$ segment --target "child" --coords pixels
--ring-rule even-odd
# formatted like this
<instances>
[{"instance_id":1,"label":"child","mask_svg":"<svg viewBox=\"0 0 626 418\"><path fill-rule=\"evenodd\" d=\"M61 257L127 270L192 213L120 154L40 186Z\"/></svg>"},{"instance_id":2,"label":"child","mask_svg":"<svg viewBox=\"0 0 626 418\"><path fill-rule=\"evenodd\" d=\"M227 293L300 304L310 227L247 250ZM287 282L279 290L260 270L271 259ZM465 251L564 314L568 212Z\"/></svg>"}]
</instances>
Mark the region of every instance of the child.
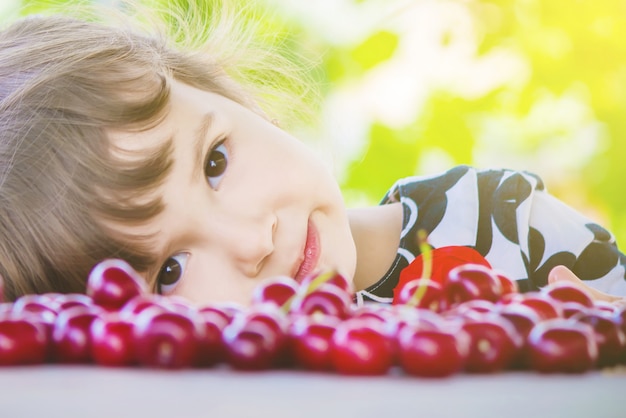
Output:
<instances>
[{"instance_id":1,"label":"child","mask_svg":"<svg viewBox=\"0 0 626 418\"><path fill-rule=\"evenodd\" d=\"M222 52L245 52L240 45L207 38L208 54L173 46L162 35L145 34L125 25L112 25L62 16L25 18L0 33L0 273L4 279L6 296L11 300L28 293L84 292L86 275L96 262L109 257L124 258L140 271L155 292L182 296L199 303L230 301L246 304L254 287L264 278L283 274L299 279L316 270L333 269L354 280L358 300L390 301L400 272L419 253L415 239L417 229L426 229L431 246L466 245L477 249L492 265L517 280L522 291L536 289L553 280L568 280L592 289L596 298L619 302L626 293L625 256L619 252L610 233L550 196L539 178L531 174L506 170L479 170L461 165L437 176L398 180L377 207L346 210L336 181L312 152L272 121L258 104L262 102L234 77L246 73L233 66ZM280 62L256 49L253 56L270 58L274 70L262 81L289 80ZM267 66L248 73L262 78ZM218 20L213 34L223 34Z\"/></svg>"}]
</instances>

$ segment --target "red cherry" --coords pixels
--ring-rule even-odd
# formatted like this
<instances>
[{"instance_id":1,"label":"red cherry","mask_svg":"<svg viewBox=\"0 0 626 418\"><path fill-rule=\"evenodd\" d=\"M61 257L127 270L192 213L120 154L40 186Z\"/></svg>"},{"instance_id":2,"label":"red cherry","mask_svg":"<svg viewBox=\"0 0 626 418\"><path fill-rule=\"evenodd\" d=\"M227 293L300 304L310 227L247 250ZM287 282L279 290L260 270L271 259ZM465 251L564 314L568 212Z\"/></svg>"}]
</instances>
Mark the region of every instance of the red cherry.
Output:
<instances>
[{"instance_id":1,"label":"red cherry","mask_svg":"<svg viewBox=\"0 0 626 418\"><path fill-rule=\"evenodd\" d=\"M502 305L510 304L513 303L517 303L524 299L524 294L520 293L504 293L497 302L497 304Z\"/></svg>"},{"instance_id":2,"label":"red cherry","mask_svg":"<svg viewBox=\"0 0 626 418\"><path fill-rule=\"evenodd\" d=\"M334 285L338 287L351 296L354 290L352 282L348 281L346 277L335 271L330 271L309 275L303 278L302 282L300 284L300 288L305 289L306 294L315 290L319 285L324 283Z\"/></svg>"},{"instance_id":3,"label":"red cherry","mask_svg":"<svg viewBox=\"0 0 626 418\"><path fill-rule=\"evenodd\" d=\"M285 335L288 325L287 318L283 312L276 307L271 305L260 305L258 306L249 308L244 314L248 321L257 321L265 324L271 328L275 332L279 335Z\"/></svg>"},{"instance_id":4,"label":"red cherry","mask_svg":"<svg viewBox=\"0 0 626 418\"><path fill-rule=\"evenodd\" d=\"M88 276L86 293L93 299L96 304L101 306L108 310L118 310L128 301L134 297L147 292L147 285L143 279L128 262L118 259L107 259L97 264L91 271Z\"/></svg>"},{"instance_id":5,"label":"red cherry","mask_svg":"<svg viewBox=\"0 0 626 418\"><path fill-rule=\"evenodd\" d=\"M522 295L522 298L516 303L519 303L529 307L535 310L542 320L552 319L561 317L564 317L563 311L560 302L556 300L544 293L540 292L530 292Z\"/></svg>"},{"instance_id":6,"label":"red cherry","mask_svg":"<svg viewBox=\"0 0 626 418\"><path fill-rule=\"evenodd\" d=\"M442 312L447 306L444 291L441 283L433 280L420 278L408 281L401 288L396 300L396 304L404 304L420 308L429 309L436 312ZM416 292L421 292L419 297L415 299Z\"/></svg>"},{"instance_id":7,"label":"red cherry","mask_svg":"<svg viewBox=\"0 0 626 418\"><path fill-rule=\"evenodd\" d=\"M402 322L399 314L391 309L394 307L405 306L403 305L384 305L376 303L368 303L359 307L353 307L351 317L349 318L377 322L379 327L385 332L391 336L395 336L400 328ZM415 312L422 311L422 309L407 307L410 311ZM433 313L432 311L428 311L429 313Z\"/></svg>"},{"instance_id":8,"label":"red cherry","mask_svg":"<svg viewBox=\"0 0 626 418\"><path fill-rule=\"evenodd\" d=\"M54 347L54 356L55 360L61 363L87 363L92 361L91 333L90 328L93 321L103 313L92 307L75 306L61 311L56 321L52 332L52 336Z\"/></svg>"},{"instance_id":9,"label":"red cherry","mask_svg":"<svg viewBox=\"0 0 626 418\"><path fill-rule=\"evenodd\" d=\"M110 312L94 319L91 325L90 333L92 353L92 357L95 363L105 366L128 366L136 364L136 358L134 345L133 322L128 318L116 312Z\"/></svg>"},{"instance_id":10,"label":"red cherry","mask_svg":"<svg viewBox=\"0 0 626 418\"><path fill-rule=\"evenodd\" d=\"M277 276L265 280L255 287L252 297L252 305L267 303L272 304L278 307L283 307L295 297L299 286L298 282L291 278L286 276Z\"/></svg>"},{"instance_id":11,"label":"red cherry","mask_svg":"<svg viewBox=\"0 0 626 418\"><path fill-rule=\"evenodd\" d=\"M622 306L621 308L616 308L612 314L610 314L611 319L619 326L622 332L626 335L626 306ZM626 348L622 354L621 362L626 365Z\"/></svg>"},{"instance_id":12,"label":"red cherry","mask_svg":"<svg viewBox=\"0 0 626 418\"><path fill-rule=\"evenodd\" d=\"M618 324L605 312L598 310L590 310L579 315L572 317L577 321L590 325L593 329L595 338L598 348L598 355L597 366L600 367L614 366L620 362L626 347L626 337Z\"/></svg>"},{"instance_id":13,"label":"red cherry","mask_svg":"<svg viewBox=\"0 0 626 418\"><path fill-rule=\"evenodd\" d=\"M217 323L222 329L231 322L236 315L242 313L241 308L236 311L230 307L226 307L219 305L206 305L208 306L203 306L198 309L199 314L204 318L208 318L212 321Z\"/></svg>"},{"instance_id":14,"label":"red cherry","mask_svg":"<svg viewBox=\"0 0 626 418\"><path fill-rule=\"evenodd\" d=\"M438 329L430 330L408 327L404 327L398 335L398 351L399 362L405 372L412 375L423 377L446 377L459 372L463 369L469 350L469 336L463 331L452 332Z\"/></svg>"},{"instance_id":15,"label":"red cherry","mask_svg":"<svg viewBox=\"0 0 626 418\"><path fill-rule=\"evenodd\" d=\"M612 315L612 317L613 321L619 325L624 333L626 334L626 306L622 306L624 307L619 308L618 307Z\"/></svg>"},{"instance_id":16,"label":"red cherry","mask_svg":"<svg viewBox=\"0 0 626 418\"><path fill-rule=\"evenodd\" d=\"M594 304L593 299L586 291L567 282L562 281L562 282L553 283L541 289L541 292L561 302L576 302L588 308L593 307Z\"/></svg>"},{"instance_id":17,"label":"red cherry","mask_svg":"<svg viewBox=\"0 0 626 418\"><path fill-rule=\"evenodd\" d=\"M415 308L405 305L392 305L393 309L391 312L394 316L396 324L395 326L398 331L406 326L417 327L421 329L437 329L445 324L444 316L448 311L439 314L429 309Z\"/></svg>"},{"instance_id":18,"label":"red cherry","mask_svg":"<svg viewBox=\"0 0 626 418\"><path fill-rule=\"evenodd\" d=\"M361 319L349 319L338 324L332 339L332 357L334 369L341 374L360 375L379 375L387 373L393 363L395 356L393 342L387 333L379 327L377 321L368 321Z\"/></svg>"},{"instance_id":19,"label":"red cherry","mask_svg":"<svg viewBox=\"0 0 626 418\"><path fill-rule=\"evenodd\" d=\"M494 272L499 281L501 285L501 297L505 295L514 294L519 293L519 288L516 280L512 279L504 273L494 270Z\"/></svg>"},{"instance_id":20,"label":"red cherry","mask_svg":"<svg viewBox=\"0 0 626 418\"><path fill-rule=\"evenodd\" d=\"M162 295L146 293L135 296L126 302L119 311L121 315L129 318L133 318L138 315L144 310L155 306L164 310L169 310L166 308L167 302Z\"/></svg>"},{"instance_id":21,"label":"red cherry","mask_svg":"<svg viewBox=\"0 0 626 418\"><path fill-rule=\"evenodd\" d=\"M28 312L36 314L44 318L49 321L54 321L58 315L59 305L60 304L48 295L32 294L20 296L13 304L12 311L16 313Z\"/></svg>"},{"instance_id":22,"label":"red cherry","mask_svg":"<svg viewBox=\"0 0 626 418\"><path fill-rule=\"evenodd\" d=\"M447 311L441 314L428 309L416 308L406 305L392 305L389 310L391 315L393 315L391 320L381 324L382 330L388 334L394 346L394 352L397 357L393 359L396 365L399 361L399 350L397 337L405 327L422 330L436 330L445 328L453 321L448 321L444 316Z\"/></svg>"},{"instance_id":23,"label":"red cherry","mask_svg":"<svg viewBox=\"0 0 626 418\"><path fill-rule=\"evenodd\" d=\"M282 347L283 336L277 334L275 329L263 321L251 320L244 315L237 315L223 331L223 339L226 350L226 356L228 364L235 369L240 370L264 370L270 368L277 362L277 358L282 352Z\"/></svg>"},{"instance_id":24,"label":"red cherry","mask_svg":"<svg viewBox=\"0 0 626 418\"><path fill-rule=\"evenodd\" d=\"M485 314L480 318L470 319L463 323L462 328L470 336L470 346L465 366L465 370L472 373L491 373L503 370L509 367L517 357L522 347L523 341L516 331L512 324L502 317L495 315Z\"/></svg>"},{"instance_id":25,"label":"red cherry","mask_svg":"<svg viewBox=\"0 0 626 418\"><path fill-rule=\"evenodd\" d=\"M166 311L174 312L190 319L198 328L195 332L197 340L197 345L196 356L192 365L194 367L205 368L212 367L225 359L225 351L222 336L222 332L224 328L228 323L224 313L218 315L215 310L207 310L201 311L193 305L186 299L178 297L168 297L162 299L156 309L162 309Z\"/></svg>"},{"instance_id":26,"label":"red cherry","mask_svg":"<svg viewBox=\"0 0 626 418\"><path fill-rule=\"evenodd\" d=\"M45 329L43 325L37 322L29 321L26 316L20 317L8 313L0 317L0 366L21 365L40 364L45 362L47 355L48 341Z\"/></svg>"},{"instance_id":27,"label":"red cherry","mask_svg":"<svg viewBox=\"0 0 626 418\"><path fill-rule=\"evenodd\" d=\"M542 320L536 310L528 306L521 304L509 304L499 306L496 312L498 315L508 320L514 327L519 335L524 339L526 339L532 328Z\"/></svg>"},{"instance_id":28,"label":"red cherry","mask_svg":"<svg viewBox=\"0 0 626 418\"><path fill-rule=\"evenodd\" d=\"M59 312L65 309L75 306L81 306L88 307L94 304L92 299L88 296L84 294L74 293L68 294L62 294L55 297L55 301L58 305L58 310Z\"/></svg>"},{"instance_id":29,"label":"red cherry","mask_svg":"<svg viewBox=\"0 0 626 418\"><path fill-rule=\"evenodd\" d=\"M372 303L368 302L360 306L353 305L351 308L350 318L356 318L371 319L379 322L383 324L391 321L392 322L396 321L396 316L389 307L389 305L384 305L377 303Z\"/></svg>"},{"instance_id":30,"label":"red cherry","mask_svg":"<svg viewBox=\"0 0 626 418\"><path fill-rule=\"evenodd\" d=\"M456 305L469 300L478 299L482 299L495 302L502 297L502 286L500 280L491 268L479 264L464 264L454 268L449 272L445 289L450 306Z\"/></svg>"},{"instance_id":31,"label":"red cherry","mask_svg":"<svg viewBox=\"0 0 626 418\"><path fill-rule=\"evenodd\" d=\"M134 332L135 344L138 362L143 366L159 368L176 369L191 367L197 359L199 342L203 337L204 330L201 325L188 316L184 315L179 312L165 310L161 307L154 306L144 309L136 318Z\"/></svg>"},{"instance_id":32,"label":"red cherry","mask_svg":"<svg viewBox=\"0 0 626 418\"><path fill-rule=\"evenodd\" d=\"M335 316L342 319L348 317L350 312L350 308L352 300L348 293L336 286L328 283L324 283L308 294L300 294L295 298L290 310L291 313L308 315L321 314Z\"/></svg>"},{"instance_id":33,"label":"red cherry","mask_svg":"<svg viewBox=\"0 0 626 418\"><path fill-rule=\"evenodd\" d=\"M3 314L11 312L13 308L13 303L0 303L0 316L4 315Z\"/></svg>"},{"instance_id":34,"label":"red cherry","mask_svg":"<svg viewBox=\"0 0 626 418\"><path fill-rule=\"evenodd\" d=\"M246 321L251 322L259 322L265 324L274 332L276 340L276 356L275 366L286 366L291 364L291 358L288 351L288 335L287 335L289 324L285 313L273 305L259 305L256 307L252 307L245 313Z\"/></svg>"},{"instance_id":35,"label":"red cherry","mask_svg":"<svg viewBox=\"0 0 626 418\"><path fill-rule=\"evenodd\" d=\"M577 302L571 301L561 302L560 304L562 312L562 316L565 318L569 318L575 316L579 316L587 312L589 308Z\"/></svg>"},{"instance_id":36,"label":"red cherry","mask_svg":"<svg viewBox=\"0 0 626 418\"><path fill-rule=\"evenodd\" d=\"M60 308L58 302L51 296L46 294L42 295L29 294L20 297L12 304L6 304L11 307L11 311L19 317L28 317L28 321L40 323L46 331L46 338L48 346L48 360L54 359L54 349L52 339L52 333L58 314Z\"/></svg>"},{"instance_id":37,"label":"red cherry","mask_svg":"<svg viewBox=\"0 0 626 418\"><path fill-rule=\"evenodd\" d=\"M246 308L240 304L228 302L222 302L224 303L219 303L212 305L213 308L217 308L232 319L239 314L245 312Z\"/></svg>"},{"instance_id":38,"label":"red cherry","mask_svg":"<svg viewBox=\"0 0 626 418\"><path fill-rule=\"evenodd\" d=\"M10 303L6 303L6 310L4 313L0 312L0 317L4 315L11 318L20 319L30 322L35 323L43 328L46 334L46 342L47 346L46 350L47 354L46 360L50 361L54 360L54 344L52 340L52 333L58 314L54 311L49 309L43 308L36 303L30 304L26 306L15 308L14 304Z\"/></svg>"},{"instance_id":39,"label":"red cherry","mask_svg":"<svg viewBox=\"0 0 626 418\"><path fill-rule=\"evenodd\" d=\"M523 369L527 368L527 350L526 343L528 335L534 326L542 320L535 310L525 305L513 303L511 304L499 305L497 312L499 316L509 321L513 326L518 334L521 338L522 345L517 355L512 361L511 368L516 369Z\"/></svg>"},{"instance_id":40,"label":"red cherry","mask_svg":"<svg viewBox=\"0 0 626 418\"><path fill-rule=\"evenodd\" d=\"M614 315L620 311L620 308L616 305L610 302L606 301L598 300L594 300L593 303L593 309L603 311L609 315L609 316L613 316Z\"/></svg>"},{"instance_id":41,"label":"red cherry","mask_svg":"<svg viewBox=\"0 0 626 418\"><path fill-rule=\"evenodd\" d=\"M544 373L580 373L590 370L595 366L598 356L598 351L592 327L583 323L561 318L557 318L539 322L530 332L527 341L529 365L534 370Z\"/></svg>"},{"instance_id":42,"label":"red cherry","mask_svg":"<svg viewBox=\"0 0 626 418\"><path fill-rule=\"evenodd\" d=\"M294 318L289 329L290 345L291 354L296 365L308 370L325 371L332 370L333 365L332 360L332 339L336 328L340 321L337 317L324 316L314 319L310 316L302 315Z\"/></svg>"},{"instance_id":43,"label":"red cherry","mask_svg":"<svg viewBox=\"0 0 626 418\"><path fill-rule=\"evenodd\" d=\"M195 362L195 366L200 367L211 367L225 360L225 348L222 335L224 329L231 320L211 310L198 310L197 315L198 320L201 326L204 330L204 336L200 339L197 358Z\"/></svg>"},{"instance_id":44,"label":"red cherry","mask_svg":"<svg viewBox=\"0 0 626 418\"><path fill-rule=\"evenodd\" d=\"M496 304L492 302L482 299L474 299L462 303L454 307L451 311L453 314L459 317L470 317L481 316L482 314L495 312L496 308Z\"/></svg>"}]
</instances>

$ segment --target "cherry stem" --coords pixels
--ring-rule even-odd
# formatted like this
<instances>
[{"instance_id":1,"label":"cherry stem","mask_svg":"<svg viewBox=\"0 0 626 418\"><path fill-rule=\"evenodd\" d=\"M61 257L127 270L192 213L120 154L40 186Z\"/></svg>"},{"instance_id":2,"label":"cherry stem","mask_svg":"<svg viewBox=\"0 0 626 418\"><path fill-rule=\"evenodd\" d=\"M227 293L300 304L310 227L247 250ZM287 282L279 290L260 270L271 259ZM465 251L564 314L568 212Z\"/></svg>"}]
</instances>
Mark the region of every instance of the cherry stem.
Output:
<instances>
[{"instance_id":1,"label":"cherry stem","mask_svg":"<svg viewBox=\"0 0 626 418\"><path fill-rule=\"evenodd\" d=\"M423 297L426 291L431 278L432 270L432 252L431 247L428 243L426 230L421 229L417 231L417 240L421 255L423 258L423 265L422 274L420 278L424 281L419 285L409 301L409 304L416 307Z\"/></svg>"},{"instance_id":2,"label":"cherry stem","mask_svg":"<svg viewBox=\"0 0 626 418\"><path fill-rule=\"evenodd\" d=\"M310 293L315 290L323 284L327 282L331 279L336 275L336 271L330 270L316 276L315 279L312 280L307 288L307 294Z\"/></svg>"},{"instance_id":3,"label":"cherry stem","mask_svg":"<svg viewBox=\"0 0 626 418\"><path fill-rule=\"evenodd\" d=\"M327 282L335 276L336 272L334 270L330 270L316 276L308 285L306 289L306 294L309 294L315 290L323 284ZM297 294L290 297L280 308L283 312L288 313L290 309L294 299L296 298Z\"/></svg>"}]
</instances>

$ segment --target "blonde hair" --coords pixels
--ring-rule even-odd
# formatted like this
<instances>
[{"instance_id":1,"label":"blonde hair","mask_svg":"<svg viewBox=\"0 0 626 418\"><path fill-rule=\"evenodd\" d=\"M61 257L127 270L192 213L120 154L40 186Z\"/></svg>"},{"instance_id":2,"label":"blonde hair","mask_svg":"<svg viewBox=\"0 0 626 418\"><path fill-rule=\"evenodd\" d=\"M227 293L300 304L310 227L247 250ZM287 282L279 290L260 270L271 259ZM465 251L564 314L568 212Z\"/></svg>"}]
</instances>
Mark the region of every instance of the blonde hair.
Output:
<instances>
[{"instance_id":1,"label":"blonde hair","mask_svg":"<svg viewBox=\"0 0 626 418\"><path fill-rule=\"evenodd\" d=\"M146 129L159 121L166 109L171 78L230 98L269 118L277 116L269 103L284 103L283 109L299 108L293 98L309 96L308 81L290 58L276 51L281 45L260 40L258 31L251 23L263 21L228 7L235 2L197 0L184 10L157 11L146 18L146 10L126 2L124 16L81 8L78 12L21 18L0 32L0 274L4 277L6 297L11 300L28 293L61 292L84 292L87 274L94 264L107 257L123 257L141 272L155 262L149 249L120 238L114 239L98 219L103 218L132 223L146 221L163 209L159 200L136 199L160 184L170 170L169 143L140 158L121 160L115 156L106 134L107 129ZM156 24L155 16L165 17L166 25ZM285 83L291 95L285 96Z\"/></svg>"}]
</instances>

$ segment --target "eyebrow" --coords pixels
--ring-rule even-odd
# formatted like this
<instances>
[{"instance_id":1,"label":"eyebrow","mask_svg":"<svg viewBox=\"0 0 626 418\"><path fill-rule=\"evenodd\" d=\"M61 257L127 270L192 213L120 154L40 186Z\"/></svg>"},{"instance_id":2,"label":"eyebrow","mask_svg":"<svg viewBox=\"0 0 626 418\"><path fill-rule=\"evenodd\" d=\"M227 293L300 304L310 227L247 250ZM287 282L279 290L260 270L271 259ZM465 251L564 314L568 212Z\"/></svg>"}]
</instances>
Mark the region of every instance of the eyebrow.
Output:
<instances>
[{"instance_id":1,"label":"eyebrow","mask_svg":"<svg viewBox=\"0 0 626 418\"><path fill-rule=\"evenodd\" d=\"M214 119L214 115L213 112L208 112L202 116L200 123L197 129L195 130L194 141L195 156L196 156L193 170L191 174L195 177L196 173L203 173L204 158L203 153L206 137Z\"/></svg>"}]
</instances>

